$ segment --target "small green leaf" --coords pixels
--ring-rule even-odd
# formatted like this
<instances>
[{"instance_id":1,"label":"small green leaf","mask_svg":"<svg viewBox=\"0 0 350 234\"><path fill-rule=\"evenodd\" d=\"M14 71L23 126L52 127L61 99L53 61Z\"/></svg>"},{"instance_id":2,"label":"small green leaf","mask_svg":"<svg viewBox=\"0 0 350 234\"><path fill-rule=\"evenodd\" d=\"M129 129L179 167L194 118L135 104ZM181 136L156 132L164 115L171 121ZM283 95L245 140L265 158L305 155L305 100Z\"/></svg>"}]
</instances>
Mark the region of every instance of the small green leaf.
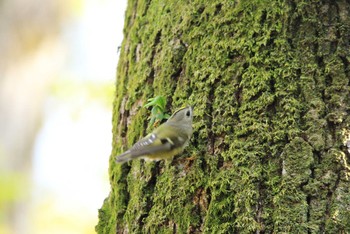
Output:
<instances>
[{"instance_id":1,"label":"small green leaf","mask_svg":"<svg viewBox=\"0 0 350 234\"><path fill-rule=\"evenodd\" d=\"M168 119L170 116L169 114L165 113L166 103L166 99L162 96L156 96L156 97L148 99L148 103L147 103L143 106L147 108L150 107L152 107L151 112L151 116L149 117L151 126L158 122L160 122L164 119Z\"/></svg>"}]
</instances>

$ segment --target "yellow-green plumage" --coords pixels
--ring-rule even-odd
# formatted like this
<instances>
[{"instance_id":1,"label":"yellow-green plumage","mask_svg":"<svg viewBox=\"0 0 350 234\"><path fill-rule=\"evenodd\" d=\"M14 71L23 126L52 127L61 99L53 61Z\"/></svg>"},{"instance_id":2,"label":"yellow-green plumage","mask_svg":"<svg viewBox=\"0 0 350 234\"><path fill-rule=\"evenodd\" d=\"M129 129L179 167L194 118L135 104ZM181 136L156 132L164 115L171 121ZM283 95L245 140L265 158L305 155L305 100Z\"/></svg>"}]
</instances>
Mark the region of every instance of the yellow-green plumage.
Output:
<instances>
[{"instance_id":1,"label":"yellow-green plumage","mask_svg":"<svg viewBox=\"0 0 350 234\"><path fill-rule=\"evenodd\" d=\"M132 146L131 148L122 154L117 157L116 162L121 163L134 159L138 158L142 158L150 160L156 160L167 159L171 158L175 155L181 153L187 145L192 134L192 130L193 108L189 106L183 108L176 111L168 120L168 121L161 125L157 128L150 134L143 138Z\"/></svg>"}]
</instances>

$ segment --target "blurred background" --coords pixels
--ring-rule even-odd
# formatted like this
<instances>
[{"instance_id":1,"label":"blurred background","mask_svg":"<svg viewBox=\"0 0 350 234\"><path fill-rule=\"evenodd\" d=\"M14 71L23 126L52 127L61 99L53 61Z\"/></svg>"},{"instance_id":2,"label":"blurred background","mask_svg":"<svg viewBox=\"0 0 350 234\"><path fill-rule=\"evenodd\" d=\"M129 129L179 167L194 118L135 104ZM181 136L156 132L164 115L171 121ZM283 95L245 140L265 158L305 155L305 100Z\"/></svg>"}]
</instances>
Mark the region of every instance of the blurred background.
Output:
<instances>
[{"instance_id":1,"label":"blurred background","mask_svg":"<svg viewBox=\"0 0 350 234\"><path fill-rule=\"evenodd\" d=\"M116 68L118 56L118 48L121 44L124 13L127 0L1 0L0 5L0 183L0 234L63 233L95 233L94 227L97 223L98 210L109 191L108 172L108 159L110 155L112 138L111 129L112 107Z\"/></svg>"}]
</instances>

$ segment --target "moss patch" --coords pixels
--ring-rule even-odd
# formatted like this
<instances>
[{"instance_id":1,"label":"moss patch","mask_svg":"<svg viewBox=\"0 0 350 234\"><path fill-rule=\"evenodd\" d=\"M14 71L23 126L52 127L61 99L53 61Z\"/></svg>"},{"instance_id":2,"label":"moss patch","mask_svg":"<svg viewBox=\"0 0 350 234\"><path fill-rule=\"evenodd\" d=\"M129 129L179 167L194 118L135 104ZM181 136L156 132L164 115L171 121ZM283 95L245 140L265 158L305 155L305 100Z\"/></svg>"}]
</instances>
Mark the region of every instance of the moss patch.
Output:
<instances>
[{"instance_id":1,"label":"moss patch","mask_svg":"<svg viewBox=\"0 0 350 234\"><path fill-rule=\"evenodd\" d=\"M201 1L129 1L125 21L124 36L118 68L113 120L113 148L110 163L111 192L99 213L98 233L156 233L250 233L254 232L277 233L336 233L350 231L349 208L349 155L343 145L345 131L349 130L350 97L349 93L350 27L350 6L346 1L327 3L296 1L292 2L264 1L213 1L205 4ZM172 161L149 163L138 160L122 165L115 165L114 157L145 135L147 127L147 111L140 108L147 99L160 94L168 99L167 108L171 111L187 103L195 106L194 133L190 145L183 154Z\"/></svg>"}]
</instances>

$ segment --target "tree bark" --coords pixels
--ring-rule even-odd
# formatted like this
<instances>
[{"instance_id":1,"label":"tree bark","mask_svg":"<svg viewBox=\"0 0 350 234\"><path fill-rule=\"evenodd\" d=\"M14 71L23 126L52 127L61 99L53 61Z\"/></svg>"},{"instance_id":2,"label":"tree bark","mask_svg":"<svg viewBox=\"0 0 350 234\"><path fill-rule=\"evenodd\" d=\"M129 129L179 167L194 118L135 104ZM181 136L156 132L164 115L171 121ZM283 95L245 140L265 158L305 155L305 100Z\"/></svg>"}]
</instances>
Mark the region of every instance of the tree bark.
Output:
<instances>
[{"instance_id":1,"label":"tree bark","mask_svg":"<svg viewBox=\"0 0 350 234\"><path fill-rule=\"evenodd\" d=\"M205 4L200 1L129 0L125 20L124 37L118 67L113 122L114 138L109 170L111 191L99 212L99 222L96 228L98 233L341 233L350 232L350 169L348 163L350 155L346 141L350 139L350 63L350 1L317 1L313 2L295 1L213 1ZM122 152L146 134L148 111L142 107L147 99L158 95L167 97L169 111L188 103L195 106L194 133L190 145L183 154L170 161L151 163L137 160L121 165L115 164L115 156Z\"/></svg>"}]
</instances>

